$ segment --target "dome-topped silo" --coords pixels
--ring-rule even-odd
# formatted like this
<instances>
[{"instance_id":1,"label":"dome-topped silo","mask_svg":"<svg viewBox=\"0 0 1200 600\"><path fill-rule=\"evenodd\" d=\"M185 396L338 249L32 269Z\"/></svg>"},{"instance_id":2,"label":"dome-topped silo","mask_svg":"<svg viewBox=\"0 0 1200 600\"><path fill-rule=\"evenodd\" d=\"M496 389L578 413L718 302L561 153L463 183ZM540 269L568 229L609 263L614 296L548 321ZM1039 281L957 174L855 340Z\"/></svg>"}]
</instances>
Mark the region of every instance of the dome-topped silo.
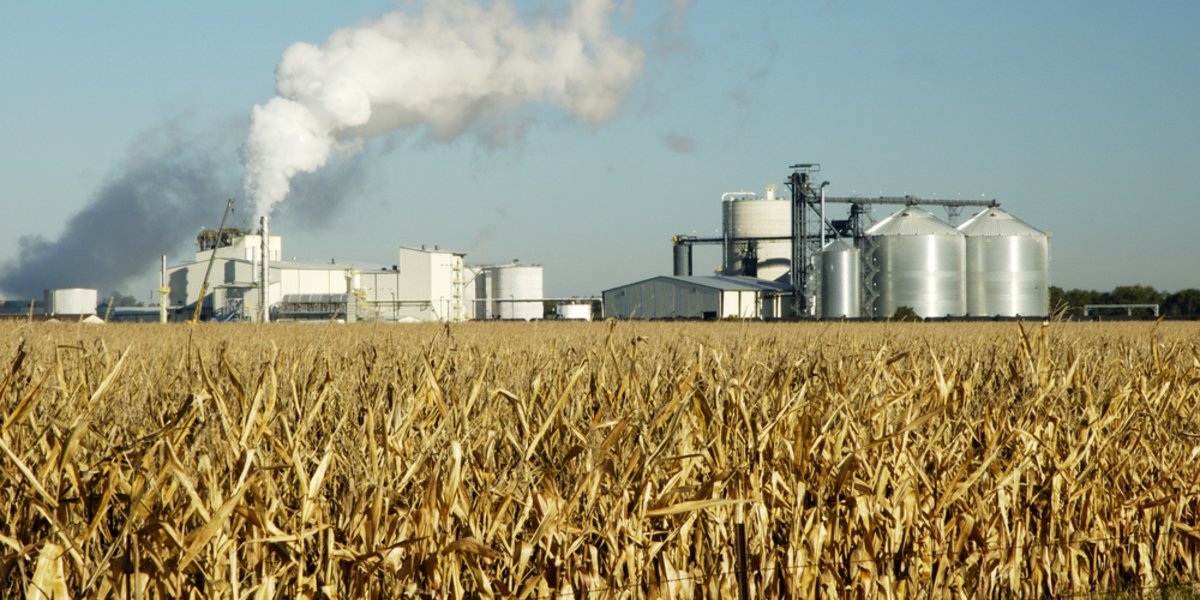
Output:
<instances>
[{"instance_id":1,"label":"dome-topped silo","mask_svg":"<svg viewBox=\"0 0 1200 600\"><path fill-rule=\"evenodd\" d=\"M996 316L1045 316L1049 314L1049 236L998 207L989 207L960 225L957 229L966 237L966 263L967 313L971 316L987 317Z\"/></svg>"},{"instance_id":2,"label":"dome-topped silo","mask_svg":"<svg viewBox=\"0 0 1200 600\"><path fill-rule=\"evenodd\" d=\"M868 298L872 298L873 316L891 318L898 307L909 307L920 317L962 316L966 313L965 270L965 239L962 233L921 208L914 206L907 206L867 229L864 240L866 281Z\"/></svg>"}]
</instances>

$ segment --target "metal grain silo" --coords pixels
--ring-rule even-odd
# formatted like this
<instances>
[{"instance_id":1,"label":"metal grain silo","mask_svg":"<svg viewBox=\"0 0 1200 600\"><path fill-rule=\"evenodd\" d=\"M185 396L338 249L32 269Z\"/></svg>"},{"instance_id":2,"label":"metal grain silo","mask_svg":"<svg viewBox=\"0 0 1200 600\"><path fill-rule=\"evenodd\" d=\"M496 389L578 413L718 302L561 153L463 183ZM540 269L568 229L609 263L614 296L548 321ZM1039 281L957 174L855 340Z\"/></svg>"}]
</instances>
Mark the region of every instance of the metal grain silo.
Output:
<instances>
[{"instance_id":1,"label":"metal grain silo","mask_svg":"<svg viewBox=\"0 0 1200 600\"><path fill-rule=\"evenodd\" d=\"M999 208L990 206L957 227L966 239L966 265L967 315L981 317L1004 316L1045 316L1049 314L1049 236Z\"/></svg>"},{"instance_id":2,"label":"metal grain silo","mask_svg":"<svg viewBox=\"0 0 1200 600\"><path fill-rule=\"evenodd\" d=\"M742 192L725 194L723 198L723 232L725 239L725 275L743 275L750 274L761 279L777 280L790 274L791 245L788 239L762 240L754 241L737 239L766 237L785 238L791 236L791 206L789 201L775 198L771 188L766 199ZM751 254L756 255L758 263L747 272L747 258Z\"/></svg>"},{"instance_id":3,"label":"metal grain silo","mask_svg":"<svg viewBox=\"0 0 1200 600\"><path fill-rule=\"evenodd\" d=\"M850 243L842 240L834 240L823 248L820 255L821 273L821 318L856 318L861 316L861 266L860 251Z\"/></svg>"},{"instance_id":4,"label":"metal grain silo","mask_svg":"<svg viewBox=\"0 0 1200 600\"><path fill-rule=\"evenodd\" d=\"M965 239L963 234L926 211L915 206L907 206L866 230L864 240L866 280L874 316L890 318L900 306L910 307L919 317L963 316L966 312L965 271Z\"/></svg>"}]
</instances>

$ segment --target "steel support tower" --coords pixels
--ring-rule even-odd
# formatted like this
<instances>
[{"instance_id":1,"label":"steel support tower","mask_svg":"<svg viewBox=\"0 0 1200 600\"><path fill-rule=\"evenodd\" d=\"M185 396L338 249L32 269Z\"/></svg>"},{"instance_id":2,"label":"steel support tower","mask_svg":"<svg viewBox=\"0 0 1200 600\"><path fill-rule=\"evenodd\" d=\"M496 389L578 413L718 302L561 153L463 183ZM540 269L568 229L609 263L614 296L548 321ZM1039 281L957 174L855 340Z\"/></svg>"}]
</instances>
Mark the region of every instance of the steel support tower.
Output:
<instances>
[{"instance_id":1,"label":"steel support tower","mask_svg":"<svg viewBox=\"0 0 1200 600\"><path fill-rule=\"evenodd\" d=\"M820 222L820 197L813 185L813 174L820 172L820 165L815 163L802 163L789 166L792 171L786 183L791 192L792 244L790 271L790 278L793 291L792 312L794 317L801 318L813 317L814 304L809 283L812 267L812 259L819 251L820 232L825 224ZM814 228L814 223L820 226Z\"/></svg>"}]
</instances>

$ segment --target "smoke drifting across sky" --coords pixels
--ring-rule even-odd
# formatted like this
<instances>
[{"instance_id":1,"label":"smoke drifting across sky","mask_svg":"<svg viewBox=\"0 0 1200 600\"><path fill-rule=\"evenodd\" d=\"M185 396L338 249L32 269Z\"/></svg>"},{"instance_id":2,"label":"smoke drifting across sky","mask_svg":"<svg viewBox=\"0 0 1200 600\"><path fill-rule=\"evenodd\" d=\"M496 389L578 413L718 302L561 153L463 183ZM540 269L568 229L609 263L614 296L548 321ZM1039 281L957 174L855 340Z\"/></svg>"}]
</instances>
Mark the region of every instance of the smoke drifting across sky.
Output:
<instances>
[{"instance_id":1,"label":"smoke drifting across sky","mask_svg":"<svg viewBox=\"0 0 1200 600\"><path fill-rule=\"evenodd\" d=\"M645 53L635 44L613 34L608 27L614 4L608 0L573 0L566 14L524 21L511 4L502 0L486 7L462 0L428 1L422 14L391 13L336 32L321 46L296 42L284 52L277 69L277 96L253 110L249 135L243 150L245 193L259 215L267 214L288 195L294 176L319 169L336 153L357 151L366 137L398 129L424 127L435 140L449 140L471 130L487 143L503 143L522 127L520 120L504 118L529 102L552 104L594 125L610 117L640 71Z\"/></svg>"},{"instance_id":2,"label":"smoke drifting across sky","mask_svg":"<svg viewBox=\"0 0 1200 600\"><path fill-rule=\"evenodd\" d=\"M231 191L237 189L238 162L236 148L245 131L243 123L199 121L191 114L174 118L134 138L124 161L117 165L86 205L67 220L60 236L53 240L37 234L19 238L17 258L0 265L0 295L25 299L41 297L43 290L66 287L95 288L107 293L157 271L159 257L187 247L202 227L216 227ZM322 171L297 178L284 216L300 222L320 222L332 218L336 207L327 201L360 193L367 176L363 162L356 158L335 162ZM251 227L250 217L239 203L229 225Z\"/></svg>"},{"instance_id":3,"label":"smoke drifting across sky","mask_svg":"<svg viewBox=\"0 0 1200 600\"><path fill-rule=\"evenodd\" d=\"M232 182L226 174L237 163L227 150L228 161L223 162L218 148L230 144L225 132L211 132L201 135L185 126L183 118L137 137L127 157L84 208L70 218L58 240L48 240L41 236L22 236L17 260L0 267L0 290L24 298L38 298L46 288L84 287L108 290L153 267L159 255L195 235L198 223L208 222L219 215Z\"/></svg>"},{"instance_id":4,"label":"smoke drifting across sky","mask_svg":"<svg viewBox=\"0 0 1200 600\"><path fill-rule=\"evenodd\" d=\"M367 137L405 128L426 132L434 140L451 140L469 131L486 144L499 145L518 137L531 119L518 111L534 102L555 106L595 126L613 114L643 66L644 53L636 44L614 35L608 28L614 7L610 0L572 0L564 12L526 19L505 0L484 7L467 0L428 1L419 15L394 12L333 33L321 47L299 42L286 49L277 67L277 96L252 111L249 135L242 147L243 185L253 216L268 214L287 195L293 198L284 211L303 220L319 220L365 180L362 161L353 159ZM37 235L20 238L18 258L0 266L0 293L33 299L49 288L86 286L109 291L153 270L161 253L172 253L187 244L202 225L214 226L232 189L236 189L236 149L242 126L199 124L190 116L171 120L134 140L127 157L81 210L69 218L58 240ZM246 211L239 210L234 223L253 226ZM337 167L322 169L338 154Z\"/></svg>"}]
</instances>

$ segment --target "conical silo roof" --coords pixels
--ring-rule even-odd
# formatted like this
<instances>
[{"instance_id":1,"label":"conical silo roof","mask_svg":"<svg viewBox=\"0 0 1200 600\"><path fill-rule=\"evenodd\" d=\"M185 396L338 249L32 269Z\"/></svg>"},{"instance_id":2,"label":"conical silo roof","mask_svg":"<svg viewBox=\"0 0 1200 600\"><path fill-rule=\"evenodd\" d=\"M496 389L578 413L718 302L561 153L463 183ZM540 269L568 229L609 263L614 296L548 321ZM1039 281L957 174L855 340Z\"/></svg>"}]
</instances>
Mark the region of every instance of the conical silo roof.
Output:
<instances>
[{"instance_id":1,"label":"conical silo roof","mask_svg":"<svg viewBox=\"0 0 1200 600\"><path fill-rule=\"evenodd\" d=\"M966 236L977 237L1006 236L1018 236L1045 237L1045 233L1035 228L1009 213L997 207L989 207L975 215L957 227Z\"/></svg>"},{"instance_id":2,"label":"conical silo roof","mask_svg":"<svg viewBox=\"0 0 1200 600\"><path fill-rule=\"evenodd\" d=\"M944 235L955 236L962 234L954 228L927 211L916 206L906 206L864 231L866 236Z\"/></svg>"},{"instance_id":3,"label":"conical silo roof","mask_svg":"<svg viewBox=\"0 0 1200 600\"><path fill-rule=\"evenodd\" d=\"M822 247L822 252L841 252L852 251L856 249L854 245L845 239L838 238L828 242L825 246Z\"/></svg>"}]
</instances>

